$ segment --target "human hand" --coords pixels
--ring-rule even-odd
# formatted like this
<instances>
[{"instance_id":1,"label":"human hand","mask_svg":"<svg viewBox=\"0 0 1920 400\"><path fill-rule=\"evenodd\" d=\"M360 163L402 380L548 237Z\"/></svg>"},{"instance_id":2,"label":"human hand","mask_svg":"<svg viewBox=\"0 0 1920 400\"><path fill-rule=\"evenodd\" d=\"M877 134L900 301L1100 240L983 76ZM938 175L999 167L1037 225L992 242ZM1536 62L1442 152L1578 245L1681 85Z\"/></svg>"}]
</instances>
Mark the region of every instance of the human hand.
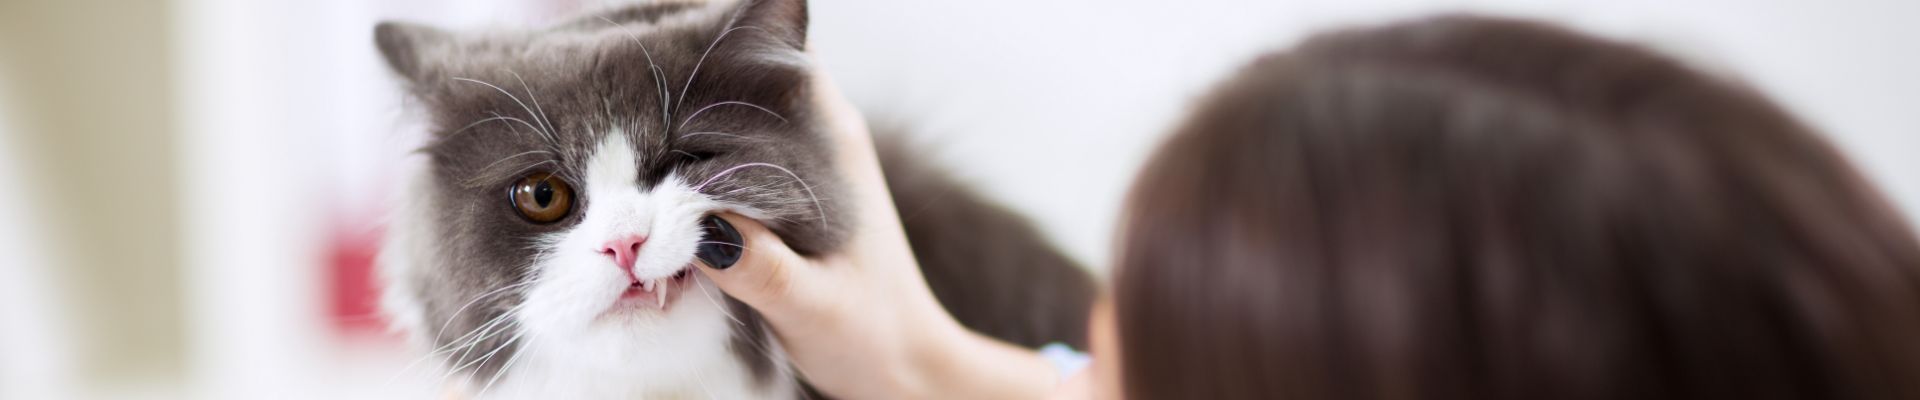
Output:
<instances>
[{"instance_id":1,"label":"human hand","mask_svg":"<svg viewBox=\"0 0 1920 400\"><path fill-rule=\"evenodd\" d=\"M731 265L722 265L734 254L703 254L700 271L724 291L759 311L770 325L798 372L819 390L836 397L857 399L902 398L1038 398L1054 385L1054 371L1034 353L970 332L946 313L927 286L909 246L880 169L871 138L860 115L823 74L815 78L816 101L834 143L836 165L858 221L850 241L840 252L809 258L796 254L762 224L739 215L722 215L708 225L720 236L734 236L744 250Z\"/></svg>"}]
</instances>

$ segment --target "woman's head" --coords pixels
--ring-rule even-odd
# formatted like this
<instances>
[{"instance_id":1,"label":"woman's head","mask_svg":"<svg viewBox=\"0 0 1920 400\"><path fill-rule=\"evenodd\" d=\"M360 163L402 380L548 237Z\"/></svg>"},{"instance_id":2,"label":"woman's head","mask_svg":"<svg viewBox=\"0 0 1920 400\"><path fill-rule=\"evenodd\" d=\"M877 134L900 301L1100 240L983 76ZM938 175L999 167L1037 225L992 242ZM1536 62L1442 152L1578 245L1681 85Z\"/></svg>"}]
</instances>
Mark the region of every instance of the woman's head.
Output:
<instances>
[{"instance_id":1,"label":"woman's head","mask_svg":"<svg viewBox=\"0 0 1920 400\"><path fill-rule=\"evenodd\" d=\"M1290 52L1262 58L1220 86L1154 157L1133 190L1117 255L1113 310L1122 387L1129 398L1920 398L1920 245L1895 211L1836 152L1804 125L1755 93L1644 50L1527 22L1469 17L1448 17L1318 36Z\"/></svg>"}]
</instances>

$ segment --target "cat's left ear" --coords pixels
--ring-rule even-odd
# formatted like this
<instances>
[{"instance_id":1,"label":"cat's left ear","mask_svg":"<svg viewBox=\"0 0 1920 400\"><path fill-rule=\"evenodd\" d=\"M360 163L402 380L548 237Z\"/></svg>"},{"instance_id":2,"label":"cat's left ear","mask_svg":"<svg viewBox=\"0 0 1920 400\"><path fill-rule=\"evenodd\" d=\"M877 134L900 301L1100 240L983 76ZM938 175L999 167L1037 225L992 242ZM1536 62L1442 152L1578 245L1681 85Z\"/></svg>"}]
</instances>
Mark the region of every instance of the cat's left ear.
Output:
<instances>
[{"instance_id":1,"label":"cat's left ear","mask_svg":"<svg viewBox=\"0 0 1920 400\"><path fill-rule=\"evenodd\" d=\"M808 22L808 8L806 0L742 0L740 8L731 29L757 29L763 31L770 38L780 44L795 50L804 50L806 41Z\"/></svg>"},{"instance_id":2,"label":"cat's left ear","mask_svg":"<svg viewBox=\"0 0 1920 400\"><path fill-rule=\"evenodd\" d=\"M411 23L387 21L379 23L375 28L374 33L376 45L391 68L397 73L412 82L419 83L428 79L440 72L440 63L444 61L455 46L456 37L449 32L433 27Z\"/></svg>"}]
</instances>

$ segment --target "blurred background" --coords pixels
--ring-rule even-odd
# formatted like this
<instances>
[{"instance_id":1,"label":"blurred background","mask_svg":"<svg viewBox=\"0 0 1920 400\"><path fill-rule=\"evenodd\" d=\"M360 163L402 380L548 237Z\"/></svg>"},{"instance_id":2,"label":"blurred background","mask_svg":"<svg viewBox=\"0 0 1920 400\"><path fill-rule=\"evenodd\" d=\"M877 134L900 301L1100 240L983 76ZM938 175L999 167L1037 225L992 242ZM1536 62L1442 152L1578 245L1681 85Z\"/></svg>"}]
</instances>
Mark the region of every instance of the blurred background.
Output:
<instances>
[{"instance_id":1,"label":"blurred background","mask_svg":"<svg viewBox=\"0 0 1920 400\"><path fill-rule=\"evenodd\" d=\"M601 1L463 0L0 0L0 181L14 187L0 197L0 398L432 398L439 377L425 370L374 313L369 271L387 202L419 129L371 44L371 27L381 19L404 19L463 29L536 27ZM820 0L813 2L812 40L825 68L868 113L908 122L936 156L992 196L1032 215L1059 244L1096 269L1103 265L1119 200L1138 163L1206 86L1257 52L1285 46L1316 30L1454 10L1534 17L1660 48L1758 87L1828 134L1912 218L1920 201L1920 1L1436 1L1390 0L1290 1L1002 0L952 1Z\"/></svg>"}]
</instances>

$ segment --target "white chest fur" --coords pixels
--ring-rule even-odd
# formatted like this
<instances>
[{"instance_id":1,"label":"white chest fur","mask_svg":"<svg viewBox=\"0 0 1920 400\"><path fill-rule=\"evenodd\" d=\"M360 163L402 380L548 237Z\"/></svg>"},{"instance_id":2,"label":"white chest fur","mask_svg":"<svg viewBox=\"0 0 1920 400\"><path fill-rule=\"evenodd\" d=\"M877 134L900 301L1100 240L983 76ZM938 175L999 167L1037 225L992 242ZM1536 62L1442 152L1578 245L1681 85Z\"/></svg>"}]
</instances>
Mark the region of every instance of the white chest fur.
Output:
<instances>
[{"instance_id":1,"label":"white chest fur","mask_svg":"<svg viewBox=\"0 0 1920 400\"><path fill-rule=\"evenodd\" d=\"M540 339L545 329L529 329L523 356L493 388L480 387L489 393L475 393L487 398L626 399L782 399L795 397L797 389L781 358L774 360L776 367L773 376L758 377L731 348L734 320L724 310L710 284L704 281L669 314L659 319L626 319L598 322L594 329L552 340ZM770 341L772 355L785 354Z\"/></svg>"}]
</instances>

